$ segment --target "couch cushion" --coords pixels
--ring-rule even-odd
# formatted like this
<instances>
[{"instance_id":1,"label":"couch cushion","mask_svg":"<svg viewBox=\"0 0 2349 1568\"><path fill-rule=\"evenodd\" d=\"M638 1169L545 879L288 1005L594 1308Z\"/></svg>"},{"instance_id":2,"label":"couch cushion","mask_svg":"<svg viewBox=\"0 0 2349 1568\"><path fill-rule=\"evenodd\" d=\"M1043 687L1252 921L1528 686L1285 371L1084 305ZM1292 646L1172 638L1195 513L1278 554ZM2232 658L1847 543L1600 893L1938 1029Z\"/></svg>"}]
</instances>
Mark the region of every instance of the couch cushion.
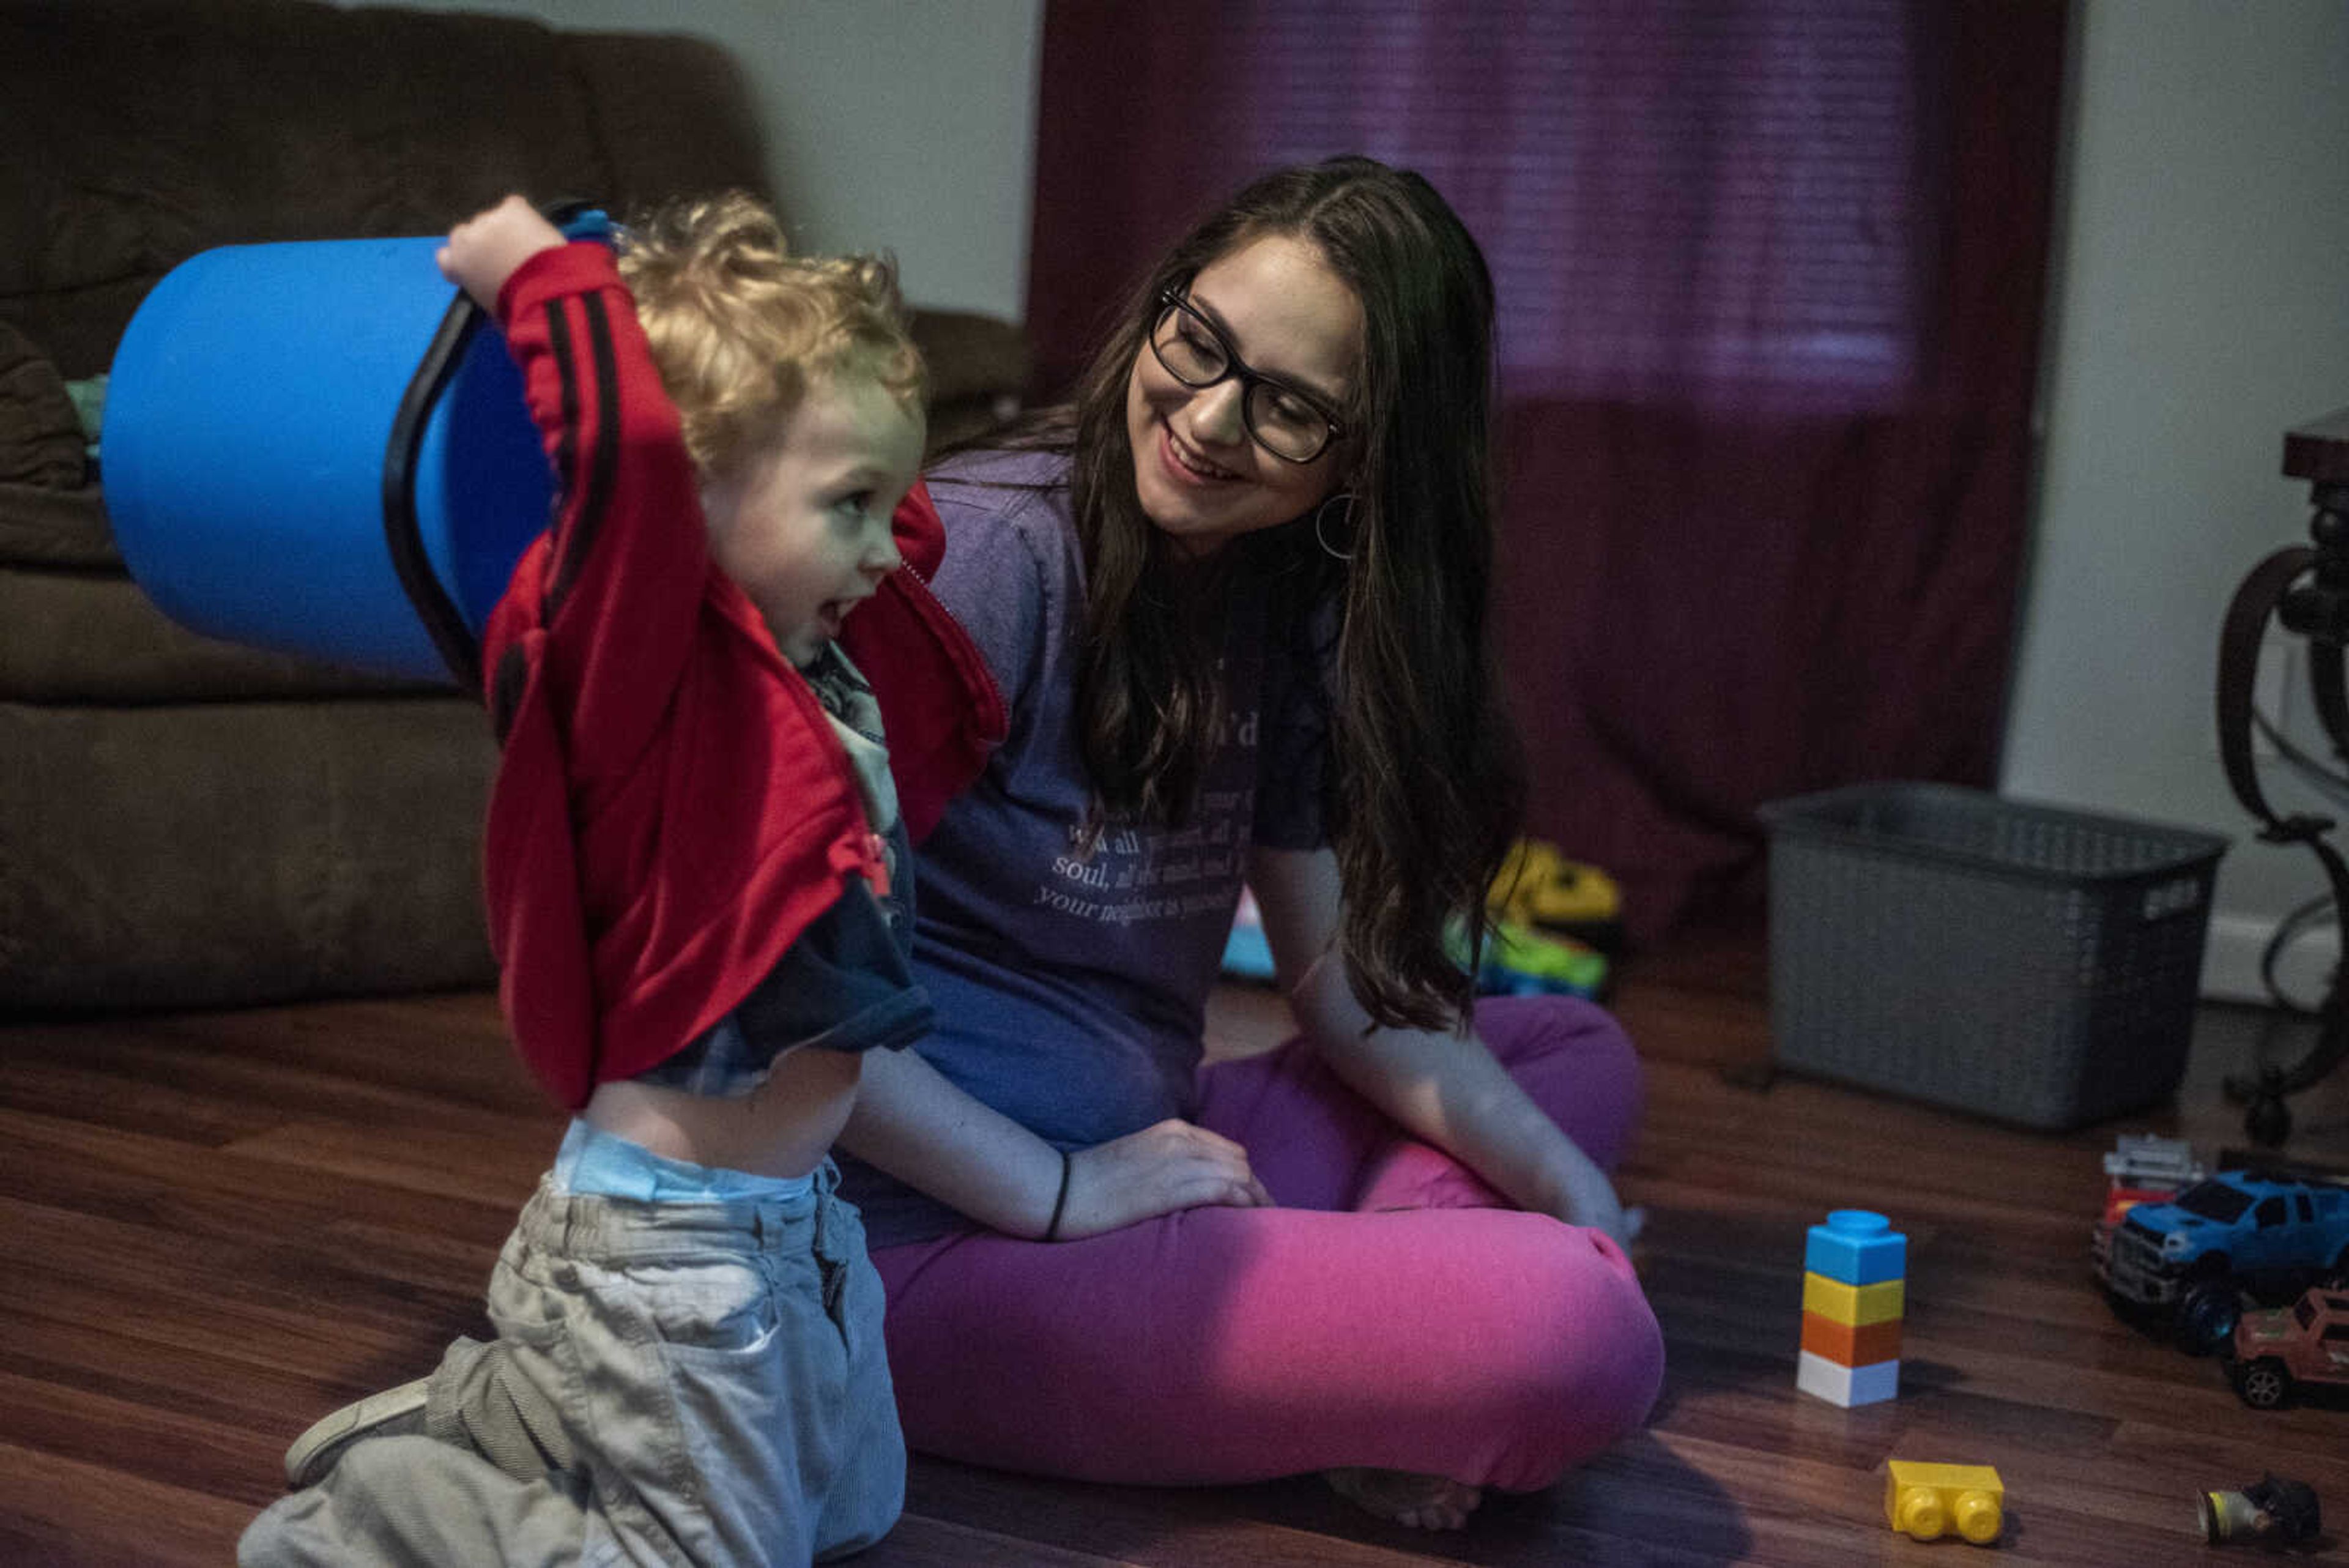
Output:
<instances>
[{"instance_id":1,"label":"couch cushion","mask_svg":"<svg viewBox=\"0 0 2349 1568\"><path fill-rule=\"evenodd\" d=\"M157 278L195 251L230 243L435 234L513 189L541 199L582 195L626 204L676 192L631 189L608 152L599 105L565 36L528 18L309 4L292 0L36 0L0 6L0 97L17 148L0 192L0 311L48 349L67 379L102 372L130 312ZM631 152L631 165L737 183L759 183L758 151L739 98L710 106L691 94L717 90L708 71L674 91L665 75L678 54L724 57L715 45L681 40L647 47L623 108L627 133L655 144ZM626 49L598 53L598 80L627 77Z\"/></svg>"},{"instance_id":2,"label":"couch cushion","mask_svg":"<svg viewBox=\"0 0 2349 1568\"><path fill-rule=\"evenodd\" d=\"M35 485L0 483L0 565L36 564L51 567L125 570L115 547L98 487L94 483L67 492Z\"/></svg>"},{"instance_id":3,"label":"couch cushion","mask_svg":"<svg viewBox=\"0 0 2349 1568\"><path fill-rule=\"evenodd\" d=\"M728 189L745 190L771 201L755 97L733 56L709 40L688 36L580 31L557 36L584 86L609 180L595 189L569 192L610 202L623 219L662 199Z\"/></svg>"},{"instance_id":4,"label":"couch cushion","mask_svg":"<svg viewBox=\"0 0 2349 1568\"><path fill-rule=\"evenodd\" d=\"M0 483L57 490L79 489L86 478L86 441L78 416L52 360L26 336L5 322L0 322Z\"/></svg>"},{"instance_id":5,"label":"couch cushion","mask_svg":"<svg viewBox=\"0 0 2349 1568\"><path fill-rule=\"evenodd\" d=\"M458 696L454 683L429 686L394 681L312 659L275 653L199 635L167 618L129 578L116 572L0 566L0 701L129 705L253 699L336 698L400 692Z\"/></svg>"},{"instance_id":6,"label":"couch cushion","mask_svg":"<svg viewBox=\"0 0 2349 1568\"><path fill-rule=\"evenodd\" d=\"M479 708L460 699L219 704L139 709L48 708L0 702L0 1010L65 1007L191 1007L261 1002L301 996L481 987L493 979L479 891L479 836L496 750Z\"/></svg>"}]
</instances>

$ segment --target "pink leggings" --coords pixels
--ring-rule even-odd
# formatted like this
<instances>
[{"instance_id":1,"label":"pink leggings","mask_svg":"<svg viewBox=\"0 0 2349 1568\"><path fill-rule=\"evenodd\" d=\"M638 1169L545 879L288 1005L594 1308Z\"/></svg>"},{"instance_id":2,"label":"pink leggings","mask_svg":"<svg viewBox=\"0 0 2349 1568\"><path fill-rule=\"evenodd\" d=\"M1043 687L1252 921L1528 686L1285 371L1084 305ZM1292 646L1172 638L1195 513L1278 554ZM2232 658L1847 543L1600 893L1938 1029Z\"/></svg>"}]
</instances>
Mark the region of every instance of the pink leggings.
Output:
<instances>
[{"instance_id":1,"label":"pink leggings","mask_svg":"<svg viewBox=\"0 0 2349 1568\"><path fill-rule=\"evenodd\" d=\"M1095 1481L1161 1484L1237 1483L1349 1465L1402 1469L1507 1490L1538 1490L1641 1422L1655 1397L1663 1368L1661 1334L1630 1264L1604 1235L1513 1209L1458 1163L1402 1132L1336 1079L1302 1042L1202 1071L1199 1123L1241 1143L1279 1208L1197 1208L1080 1241L1048 1245L978 1231L874 1251L886 1289L885 1337L906 1439L915 1449L990 1466ZM1489 1000L1478 1008L1477 1030L1514 1076L1595 1161L1611 1169L1627 1147L1641 1101L1639 1064L1624 1034L1602 1009L1569 998Z\"/></svg>"}]
</instances>

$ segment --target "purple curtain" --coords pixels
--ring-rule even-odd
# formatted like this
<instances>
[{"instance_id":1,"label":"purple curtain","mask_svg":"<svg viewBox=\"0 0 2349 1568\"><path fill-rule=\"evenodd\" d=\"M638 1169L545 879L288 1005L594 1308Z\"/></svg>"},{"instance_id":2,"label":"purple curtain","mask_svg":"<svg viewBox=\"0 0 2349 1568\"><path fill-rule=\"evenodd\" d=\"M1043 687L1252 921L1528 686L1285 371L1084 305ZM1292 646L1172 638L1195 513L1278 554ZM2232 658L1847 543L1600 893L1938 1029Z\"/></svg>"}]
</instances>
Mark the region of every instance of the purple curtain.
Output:
<instances>
[{"instance_id":1,"label":"purple curtain","mask_svg":"<svg viewBox=\"0 0 2349 1568\"><path fill-rule=\"evenodd\" d=\"M1755 805L1807 789L1878 776L1986 784L1995 772L2023 552L2034 382L2064 43L2063 6L1980 0L1518 0L1462 8L1435 0L1214 0L1168 11L1050 0L1046 19L1029 318L1047 395L1066 384L1133 278L1201 211L1264 167L1354 151L1421 170L1444 192L1485 247L1499 292L1503 567L1496 629L1534 777L1528 829L1619 877L1634 936L1754 906L1764 853Z\"/></svg>"}]
</instances>

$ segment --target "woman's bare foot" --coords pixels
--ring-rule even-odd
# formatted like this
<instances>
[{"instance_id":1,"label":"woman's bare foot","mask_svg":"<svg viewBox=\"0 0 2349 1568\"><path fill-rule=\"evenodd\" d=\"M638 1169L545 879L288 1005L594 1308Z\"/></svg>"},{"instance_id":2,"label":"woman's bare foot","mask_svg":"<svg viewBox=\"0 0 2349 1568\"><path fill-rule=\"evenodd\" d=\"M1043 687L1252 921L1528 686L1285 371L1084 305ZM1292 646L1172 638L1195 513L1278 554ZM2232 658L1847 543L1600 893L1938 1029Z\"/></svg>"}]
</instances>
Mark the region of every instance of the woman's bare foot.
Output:
<instances>
[{"instance_id":1,"label":"woman's bare foot","mask_svg":"<svg viewBox=\"0 0 2349 1568\"><path fill-rule=\"evenodd\" d=\"M1325 1480L1338 1494L1373 1515L1411 1528L1455 1531L1464 1527L1470 1513L1481 1503L1480 1489L1440 1476L1399 1470L1361 1468L1340 1468L1322 1471Z\"/></svg>"}]
</instances>

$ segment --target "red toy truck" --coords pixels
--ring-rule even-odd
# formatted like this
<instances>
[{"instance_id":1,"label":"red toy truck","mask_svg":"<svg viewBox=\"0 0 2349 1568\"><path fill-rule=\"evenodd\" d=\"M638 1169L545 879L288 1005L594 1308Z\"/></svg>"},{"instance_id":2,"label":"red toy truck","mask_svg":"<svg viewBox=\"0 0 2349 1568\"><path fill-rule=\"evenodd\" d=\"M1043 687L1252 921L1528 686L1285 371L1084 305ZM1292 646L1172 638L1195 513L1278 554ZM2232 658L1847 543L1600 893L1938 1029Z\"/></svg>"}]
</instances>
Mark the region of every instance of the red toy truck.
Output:
<instances>
[{"instance_id":1,"label":"red toy truck","mask_svg":"<svg viewBox=\"0 0 2349 1568\"><path fill-rule=\"evenodd\" d=\"M2235 1325L2230 1370L2239 1395L2248 1404L2261 1410L2278 1407L2290 1400L2299 1386L2311 1384L2349 1386L2349 1284L2313 1286L2287 1308L2245 1313Z\"/></svg>"}]
</instances>

